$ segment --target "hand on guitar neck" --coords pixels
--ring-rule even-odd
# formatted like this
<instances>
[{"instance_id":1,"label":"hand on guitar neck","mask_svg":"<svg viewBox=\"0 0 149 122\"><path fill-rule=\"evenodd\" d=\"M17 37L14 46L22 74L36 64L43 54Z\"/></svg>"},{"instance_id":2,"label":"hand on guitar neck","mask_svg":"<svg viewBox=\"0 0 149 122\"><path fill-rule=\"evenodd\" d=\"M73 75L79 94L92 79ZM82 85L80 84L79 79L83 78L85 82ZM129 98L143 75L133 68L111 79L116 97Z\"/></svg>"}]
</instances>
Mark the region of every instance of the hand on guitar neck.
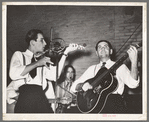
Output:
<instances>
[{"instance_id":1,"label":"hand on guitar neck","mask_svg":"<svg viewBox=\"0 0 149 122\"><path fill-rule=\"evenodd\" d=\"M138 78L138 71L137 64L138 56L138 52L136 47L131 45L129 50L127 51L129 58L131 62L131 75L133 78L137 80Z\"/></svg>"}]
</instances>

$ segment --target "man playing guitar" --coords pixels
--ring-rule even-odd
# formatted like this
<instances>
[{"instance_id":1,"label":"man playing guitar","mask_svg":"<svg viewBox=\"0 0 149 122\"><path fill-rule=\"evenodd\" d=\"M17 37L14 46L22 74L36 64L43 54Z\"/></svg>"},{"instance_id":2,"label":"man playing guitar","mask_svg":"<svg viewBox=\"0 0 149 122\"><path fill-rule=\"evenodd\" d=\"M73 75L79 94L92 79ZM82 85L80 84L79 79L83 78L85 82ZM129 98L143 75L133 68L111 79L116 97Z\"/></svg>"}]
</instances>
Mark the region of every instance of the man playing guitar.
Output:
<instances>
[{"instance_id":1,"label":"man playing guitar","mask_svg":"<svg viewBox=\"0 0 149 122\"><path fill-rule=\"evenodd\" d=\"M103 86L101 85L103 84L98 85L95 87L92 82L85 82L89 79L94 78L98 71L102 69L103 61L106 68L109 69L116 63L110 59L113 52L112 45L106 40L100 40L96 45L95 50L96 48L96 55L97 55L99 59L99 63L95 65L90 66L83 74L79 79L74 82L71 88L72 93L73 92L76 92L83 91L83 93L79 93L83 96L84 101L87 101L87 103L85 107L81 107L85 105L85 104L86 103L81 100L79 101L79 96L77 99L78 103L80 102L80 106L78 105L80 109L80 111L84 113L88 113L92 111L99 113L125 113L127 110L123 100L122 95L124 91L124 86L126 85L130 88L136 88L139 84L138 71L137 64L138 52L136 48L137 47L131 46L130 47L127 52L130 60L131 62L131 70L128 69L125 64L123 64L119 67L116 69L114 78L118 79L117 80L117 85L114 90L105 97L105 102L103 102L103 106L100 111L92 110L94 109L98 109L98 107L92 107L92 103L93 104L95 103L91 101L95 100L91 97L94 95L90 95L87 91L92 90L91 94L97 93L101 97L100 93ZM106 84L107 80L103 83ZM103 89L102 94L104 91ZM106 86L105 89L107 89ZM87 99L86 97L87 95Z\"/></svg>"}]
</instances>

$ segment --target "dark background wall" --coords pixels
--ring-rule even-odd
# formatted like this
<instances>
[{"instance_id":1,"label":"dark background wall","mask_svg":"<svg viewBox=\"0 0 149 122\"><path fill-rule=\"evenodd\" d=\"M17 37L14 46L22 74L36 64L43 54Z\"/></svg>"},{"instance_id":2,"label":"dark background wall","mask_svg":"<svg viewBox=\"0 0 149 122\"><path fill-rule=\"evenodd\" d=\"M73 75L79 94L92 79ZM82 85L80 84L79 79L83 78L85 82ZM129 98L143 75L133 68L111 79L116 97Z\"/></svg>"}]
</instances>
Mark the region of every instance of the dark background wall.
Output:
<instances>
[{"instance_id":1,"label":"dark background wall","mask_svg":"<svg viewBox=\"0 0 149 122\"><path fill-rule=\"evenodd\" d=\"M42 6L38 5L8 5L7 8L7 64L7 68L9 71L9 64L13 53L18 50L25 51L27 47L25 40L25 36L28 31L34 28L42 30L44 33L45 38L47 42L50 42L51 35L50 31L52 26L53 29L52 38L61 38L65 41L67 45L70 43L76 43L82 45L85 43L87 45L85 51L78 52L70 54L70 56L67 60L66 64L71 63L75 67L76 71L76 78L79 78L84 71L91 65L95 64L99 62L96 56L95 51L95 45L99 40L104 39L109 40L112 44L116 53L127 40L127 43L123 47L117 54L115 59L119 59L128 48L130 44L135 44L142 41L142 7L138 6L78 6L62 6L46 5ZM142 51L139 48L139 63L140 75L141 73ZM129 93L141 93L141 84L140 87L135 90L131 90L126 87ZM129 66L129 59L124 62ZM10 80L8 76L8 85Z\"/></svg>"}]
</instances>

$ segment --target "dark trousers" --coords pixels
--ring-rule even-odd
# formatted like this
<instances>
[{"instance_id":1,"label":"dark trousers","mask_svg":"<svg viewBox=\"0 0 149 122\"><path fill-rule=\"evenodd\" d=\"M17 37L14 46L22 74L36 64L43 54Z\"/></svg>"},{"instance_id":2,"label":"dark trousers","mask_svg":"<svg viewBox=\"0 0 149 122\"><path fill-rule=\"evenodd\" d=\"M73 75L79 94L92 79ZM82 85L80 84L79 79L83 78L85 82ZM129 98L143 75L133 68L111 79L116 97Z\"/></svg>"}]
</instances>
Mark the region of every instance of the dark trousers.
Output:
<instances>
[{"instance_id":1,"label":"dark trousers","mask_svg":"<svg viewBox=\"0 0 149 122\"><path fill-rule=\"evenodd\" d=\"M51 107L51 104L49 104L44 92L43 93L42 86L34 85L24 85L19 88L19 97L17 102L15 106L14 112L17 113L53 113L53 111Z\"/></svg>"},{"instance_id":2,"label":"dark trousers","mask_svg":"<svg viewBox=\"0 0 149 122\"><path fill-rule=\"evenodd\" d=\"M110 94L107 99L106 102L105 106L104 107L100 113L127 113L128 110L127 109L125 101L121 95L117 94Z\"/></svg>"}]
</instances>

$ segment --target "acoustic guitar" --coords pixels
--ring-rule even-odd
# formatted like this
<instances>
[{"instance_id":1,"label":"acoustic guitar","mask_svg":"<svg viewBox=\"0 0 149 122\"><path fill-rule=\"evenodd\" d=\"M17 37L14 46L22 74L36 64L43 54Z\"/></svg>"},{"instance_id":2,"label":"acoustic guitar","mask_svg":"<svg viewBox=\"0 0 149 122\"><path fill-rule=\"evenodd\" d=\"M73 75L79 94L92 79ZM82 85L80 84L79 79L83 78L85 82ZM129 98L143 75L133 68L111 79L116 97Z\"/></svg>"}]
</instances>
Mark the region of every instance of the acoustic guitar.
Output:
<instances>
[{"instance_id":1,"label":"acoustic guitar","mask_svg":"<svg viewBox=\"0 0 149 122\"><path fill-rule=\"evenodd\" d=\"M121 65L122 65L123 61L127 59L128 55L128 53L126 53L109 69L105 68L105 67L100 69L95 76L95 77L88 80L83 83L78 84L78 85L83 86L83 84L87 82L91 84L93 87L93 89L90 89L86 91L80 90L77 94L77 106L80 112L85 113L100 113L104 107L107 99L110 94L115 91L118 86L118 83L115 77L114 78L115 72ZM140 43L134 46L137 48L138 48L142 46L142 43ZM97 93L95 89L99 86L101 87L99 91Z\"/></svg>"}]
</instances>

